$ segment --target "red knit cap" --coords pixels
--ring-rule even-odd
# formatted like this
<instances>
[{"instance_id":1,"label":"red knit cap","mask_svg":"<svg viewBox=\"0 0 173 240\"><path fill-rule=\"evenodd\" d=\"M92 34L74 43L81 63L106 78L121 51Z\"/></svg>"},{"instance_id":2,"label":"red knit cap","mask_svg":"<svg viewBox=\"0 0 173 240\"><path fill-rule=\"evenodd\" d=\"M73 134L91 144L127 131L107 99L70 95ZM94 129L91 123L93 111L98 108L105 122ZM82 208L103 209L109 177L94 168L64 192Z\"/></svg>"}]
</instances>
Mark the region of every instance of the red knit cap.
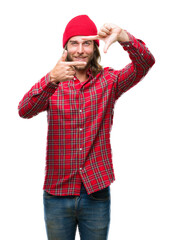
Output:
<instances>
[{"instance_id":1,"label":"red knit cap","mask_svg":"<svg viewBox=\"0 0 173 240\"><path fill-rule=\"evenodd\" d=\"M75 17L67 24L67 25L64 32L63 37L63 47L64 49L65 45L70 38L74 36L84 36L97 35L97 28L94 22L86 15L80 15ZM99 47L99 40L95 40L95 41Z\"/></svg>"}]
</instances>

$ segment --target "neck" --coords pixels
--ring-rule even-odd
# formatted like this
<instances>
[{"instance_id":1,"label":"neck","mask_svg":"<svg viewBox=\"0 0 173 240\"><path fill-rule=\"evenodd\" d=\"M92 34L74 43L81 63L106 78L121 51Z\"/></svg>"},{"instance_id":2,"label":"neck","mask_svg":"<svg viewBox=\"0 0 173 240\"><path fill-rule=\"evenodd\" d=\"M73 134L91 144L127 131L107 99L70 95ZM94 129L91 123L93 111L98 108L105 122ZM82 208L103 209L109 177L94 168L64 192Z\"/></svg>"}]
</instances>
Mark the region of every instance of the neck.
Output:
<instances>
[{"instance_id":1,"label":"neck","mask_svg":"<svg viewBox=\"0 0 173 240\"><path fill-rule=\"evenodd\" d=\"M86 69L84 70L76 70L76 77L81 81L79 82L83 82L87 80L88 79L87 70Z\"/></svg>"}]
</instances>

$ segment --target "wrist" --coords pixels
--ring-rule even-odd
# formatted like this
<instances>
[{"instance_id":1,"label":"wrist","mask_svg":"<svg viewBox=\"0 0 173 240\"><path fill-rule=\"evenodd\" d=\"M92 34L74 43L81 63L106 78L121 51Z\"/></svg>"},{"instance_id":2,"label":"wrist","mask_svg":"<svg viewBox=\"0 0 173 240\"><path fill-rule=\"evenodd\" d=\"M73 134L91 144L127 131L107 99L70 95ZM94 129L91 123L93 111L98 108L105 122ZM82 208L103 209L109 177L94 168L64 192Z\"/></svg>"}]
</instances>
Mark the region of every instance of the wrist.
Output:
<instances>
[{"instance_id":1,"label":"wrist","mask_svg":"<svg viewBox=\"0 0 173 240\"><path fill-rule=\"evenodd\" d=\"M129 37L125 30L122 30L118 37L118 41L121 42L126 42L130 41Z\"/></svg>"},{"instance_id":2,"label":"wrist","mask_svg":"<svg viewBox=\"0 0 173 240\"><path fill-rule=\"evenodd\" d=\"M58 85L56 84L60 81L57 81L53 76L52 77L50 73L50 78L49 78L51 83L53 83L54 85Z\"/></svg>"}]
</instances>

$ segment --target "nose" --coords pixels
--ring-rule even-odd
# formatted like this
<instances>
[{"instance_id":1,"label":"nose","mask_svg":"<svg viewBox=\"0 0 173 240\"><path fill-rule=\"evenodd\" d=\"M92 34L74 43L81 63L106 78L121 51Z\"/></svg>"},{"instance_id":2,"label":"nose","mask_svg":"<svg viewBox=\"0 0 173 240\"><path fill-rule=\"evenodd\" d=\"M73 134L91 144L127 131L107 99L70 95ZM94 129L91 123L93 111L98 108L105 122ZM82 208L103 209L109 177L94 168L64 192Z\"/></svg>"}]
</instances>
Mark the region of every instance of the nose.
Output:
<instances>
[{"instance_id":1,"label":"nose","mask_svg":"<svg viewBox=\"0 0 173 240\"><path fill-rule=\"evenodd\" d=\"M80 54L84 53L83 52L83 46L81 42L80 44L78 44L77 52Z\"/></svg>"}]
</instances>

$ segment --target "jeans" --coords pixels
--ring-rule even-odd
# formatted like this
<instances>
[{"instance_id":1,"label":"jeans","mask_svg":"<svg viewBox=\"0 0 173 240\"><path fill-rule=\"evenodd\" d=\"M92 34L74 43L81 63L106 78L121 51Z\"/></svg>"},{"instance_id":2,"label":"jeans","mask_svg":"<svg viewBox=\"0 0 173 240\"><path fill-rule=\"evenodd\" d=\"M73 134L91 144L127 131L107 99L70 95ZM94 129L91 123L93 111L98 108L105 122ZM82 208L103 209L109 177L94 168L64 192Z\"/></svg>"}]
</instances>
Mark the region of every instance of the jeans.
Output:
<instances>
[{"instance_id":1,"label":"jeans","mask_svg":"<svg viewBox=\"0 0 173 240\"><path fill-rule=\"evenodd\" d=\"M88 195L84 186L82 182L80 196L54 196L44 191L43 197L44 211L44 216L48 240L74 240L77 226L79 231L80 237L81 240L107 240L110 222L110 208L111 202L110 189L110 185L106 188L96 192Z\"/></svg>"}]
</instances>

